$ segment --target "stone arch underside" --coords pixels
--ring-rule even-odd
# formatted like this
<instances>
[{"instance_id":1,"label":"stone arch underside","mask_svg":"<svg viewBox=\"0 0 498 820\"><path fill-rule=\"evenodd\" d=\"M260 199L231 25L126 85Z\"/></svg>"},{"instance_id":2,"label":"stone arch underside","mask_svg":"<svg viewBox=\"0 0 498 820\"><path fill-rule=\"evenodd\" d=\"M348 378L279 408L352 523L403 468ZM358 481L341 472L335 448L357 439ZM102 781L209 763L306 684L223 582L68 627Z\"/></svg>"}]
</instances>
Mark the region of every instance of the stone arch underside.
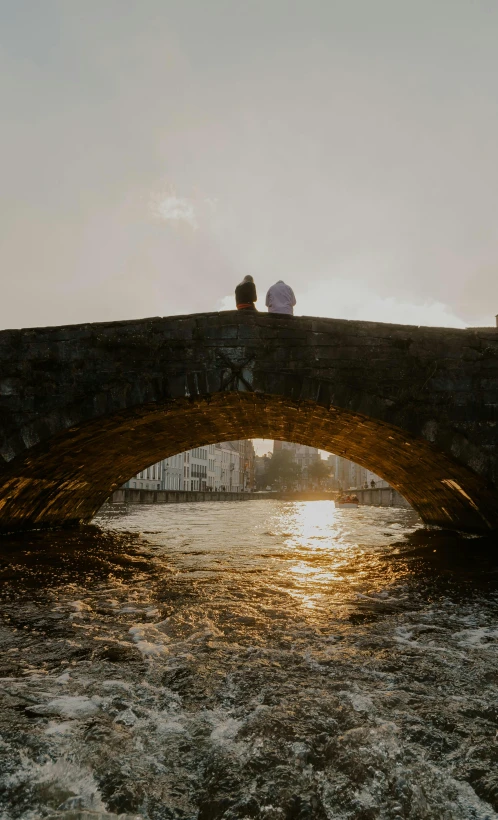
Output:
<instances>
[{"instance_id":1,"label":"stone arch underside","mask_svg":"<svg viewBox=\"0 0 498 820\"><path fill-rule=\"evenodd\" d=\"M212 395L150 403L113 412L69 428L35 445L13 460L3 472L0 490L0 531L75 525L89 521L112 491L138 472L154 462L191 448L239 438L266 438L293 441L333 452L367 467L385 479L408 500L427 524L476 532L498 530L498 512L495 489L487 480L424 439L398 427L341 407L325 407L313 401L294 401L279 395L249 392L226 391Z\"/></svg>"}]
</instances>

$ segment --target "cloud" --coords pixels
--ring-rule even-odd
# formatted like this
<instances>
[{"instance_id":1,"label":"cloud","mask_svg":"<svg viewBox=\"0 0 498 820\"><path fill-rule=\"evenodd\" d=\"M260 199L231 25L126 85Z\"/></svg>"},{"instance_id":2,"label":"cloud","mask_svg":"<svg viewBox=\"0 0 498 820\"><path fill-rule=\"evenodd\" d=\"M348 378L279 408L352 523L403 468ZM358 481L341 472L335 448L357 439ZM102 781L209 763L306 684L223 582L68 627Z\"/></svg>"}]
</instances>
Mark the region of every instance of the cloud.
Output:
<instances>
[{"instance_id":1,"label":"cloud","mask_svg":"<svg viewBox=\"0 0 498 820\"><path fill-rule=\"evenodd\" d=\"M298 301L299 313L303 315L327 315L335 318L403 324L463 328L466 324L448 306L439 301L429 299L417 302L399 299L394 296L380 296L374 288L353 280L335 279L314 284L306 292L301 293Z\"/></svg>"},{"instance_id":2,"label":"cloud","mask_svg":"<svg viewBox=\"0 0 498 820\"><path fill-rule=\"evenodd\" d=\"M167 222L187 223L194 230L198 229L198 224L193 203L188 199L173 195L169 195L159 200L157 200L153 203L152 210L155 216L160 219Z\"/></svg>"}]
</instances>

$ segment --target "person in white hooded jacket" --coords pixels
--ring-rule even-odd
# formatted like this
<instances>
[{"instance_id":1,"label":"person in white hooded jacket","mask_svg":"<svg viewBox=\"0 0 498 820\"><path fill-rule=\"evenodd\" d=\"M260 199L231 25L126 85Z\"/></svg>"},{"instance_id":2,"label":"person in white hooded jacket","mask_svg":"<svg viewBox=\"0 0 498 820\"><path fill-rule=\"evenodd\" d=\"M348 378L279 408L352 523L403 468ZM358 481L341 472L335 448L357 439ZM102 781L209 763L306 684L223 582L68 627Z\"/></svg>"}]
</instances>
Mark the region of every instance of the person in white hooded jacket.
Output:
<instances>
[{"instance_id":1,"label":"person in white hooded jacket","mask_svg":"<svg viewBox=\"0 0 498 820\"><path fill-rule=\"evenodd\" d=\"M266 304L269 313L284 314L293 315L293 309L296 304L296 299L293 291L291 287L281 280L272 285L269 289L266 295Z\"/></svg>"}]
</instances>

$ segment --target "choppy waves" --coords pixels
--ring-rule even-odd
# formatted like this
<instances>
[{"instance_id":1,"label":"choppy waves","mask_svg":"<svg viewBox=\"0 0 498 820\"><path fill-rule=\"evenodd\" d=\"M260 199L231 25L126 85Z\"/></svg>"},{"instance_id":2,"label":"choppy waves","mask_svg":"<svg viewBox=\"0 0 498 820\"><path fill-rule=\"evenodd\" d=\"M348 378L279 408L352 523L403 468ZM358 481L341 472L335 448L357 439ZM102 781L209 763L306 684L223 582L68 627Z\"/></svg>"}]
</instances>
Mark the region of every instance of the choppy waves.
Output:
<instances>
[{"instance_id":1,"label":"choppy waves","mask_svg":"<svg viewBox=\"0 0 498 820\"><path fill-rule=\"evenodd\" d=\"M155 820L231 820L257 817L280 820L463 819L498 818L498 561L492 544L422 531L410 511L365 509L337 511L327 502L262 502L109 509L97 521L98 526L75 534L37 534L3 543L0 559L2 630L0 741L0 817L4 820L46 818L85 819L117 815Z\"/></svg>"}]
</instances>

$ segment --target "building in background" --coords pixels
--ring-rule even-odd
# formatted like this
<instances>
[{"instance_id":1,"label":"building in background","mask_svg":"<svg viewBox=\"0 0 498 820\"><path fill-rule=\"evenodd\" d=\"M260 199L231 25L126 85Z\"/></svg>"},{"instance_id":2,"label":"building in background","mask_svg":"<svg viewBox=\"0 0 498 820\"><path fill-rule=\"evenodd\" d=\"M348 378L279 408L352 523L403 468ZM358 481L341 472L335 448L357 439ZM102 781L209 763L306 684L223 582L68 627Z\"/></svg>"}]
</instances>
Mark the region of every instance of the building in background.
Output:
<instances>
[{"instance_id":1,"label":"building in background","mask_svg":"<svg viewBox=\"0 0 498 820\"><path fill-rule=\"evenodd\" d=\"M215 449L216 445L208 445L207 449L208 453L207 476L207 490L212 491L215 489Z\"/></svg>"},{"instance_id":2,"label":"building in background","mask_svg":"<svg viewBox=\"0 0 498 820\"><path fill-rule=\"evenodd\" d=\"M183 488L194 491L205 491L207 487L208 451L208 447L192 448L187 454L184 454L189 456L190 470L190 485Z\"/></svg>"},{"instance_id":3,"label":"building in background","mask_svg":"<svg viewBox=\"0 0 498 820\"><path fill-rule=\"evenodd\" d=\"M123 486L139 489L162 490L245 492L266 488L265 474L270 456L256 456L252 440L222 442L189 450L151 465L126 482ZM351 461L330 453L326 461L330 469L330 477L325 481L328 488L341 490L358 489L366 486L389 487L388 483L372 472ZM309 473L311 463L322 458L317 448L288 442L274 441L274 451L289 450L300 468L301 476L296 489L307 490L314 488Z\"/></svg>"},{"instance_id":4,"label":"building in background","mask_svg":"<svg viewBox=\"0 0 498 820\"><path fill-rule=\"evenodd\" d=\"M177 454L160 462L163 470L162 475L162 484L161 489L176 490L181 489L183 480L183 454Z\"/></svg>"},{"instance_id":5,"label":"building in background","mask_svg":"<svg viewBox=\"0 0 498 820\"><path fill-rule=\"evenodd\" d=\"M387 482L371 471L355 463L337 455L331 454L327 457L327 462L331 469L331 477L333 477L333 483L337 489L343 490L354 489L359 489L366 486L371 487L373 481L376 487L389 487Z\"/></svg>"},{"instance_id":6,"label":"building in background","mask_svg":"<svg viewBox=\"0 0 498 820\"><path fill-rule=\"evenodd\" d=\"M140 489L155 489L194 491L220 491L233 492L252 491L255 487L255 461L254 446L250 440L224 442L192 449L160 461L148 467L126 482L123 486Z\"/></svg>"},{"instance_id":7,"label":"building in background","mask_svg":"<svg viewBox=\"0 0 498 820\"><path fill-rule=\"evenodd\" d=\"M215 490L225 492L241 492L240 473L240 441L229 441L227 442L220 442L215 445Z\"/></svg>"},{"instance_id":8,"label":"building in background","mask_svg":"<svg viewBox=\"0 0 498 820\"><path fill-rule=\"evenodd\" d=\"M255 474L255 452L253 442L250 440L243 440L239 442L240 452L240 470L242 491L247 492L254 490L256 485Z\"/></svg>"},{"instance_id":9,"label":"building in background","mask_svg":"<svg viewBox=\"0 0 498 820\"><path fill-rule=\"evenodd\" d=\"M122 486L143 489L162 489L163 475L163 462L161 461L148 467L139 473L129 481L128 481Z\"/></svg>"},{"instance_id":10,"label":"building in background","mask_svg":"<svg viewBox=\"0 0 498 820\"><path fill-rule=\"evenodd\" d=\"M287 450L292 452L294 458L300 469L300 480L296 489L303 490L307 490L311 488L312 482L309 475L309 468L313 462L320 460L320 454L317 448L289 442L278 441L274 441L273 450L274 453L280 450Z\"/></svg>"}]
</instances>

